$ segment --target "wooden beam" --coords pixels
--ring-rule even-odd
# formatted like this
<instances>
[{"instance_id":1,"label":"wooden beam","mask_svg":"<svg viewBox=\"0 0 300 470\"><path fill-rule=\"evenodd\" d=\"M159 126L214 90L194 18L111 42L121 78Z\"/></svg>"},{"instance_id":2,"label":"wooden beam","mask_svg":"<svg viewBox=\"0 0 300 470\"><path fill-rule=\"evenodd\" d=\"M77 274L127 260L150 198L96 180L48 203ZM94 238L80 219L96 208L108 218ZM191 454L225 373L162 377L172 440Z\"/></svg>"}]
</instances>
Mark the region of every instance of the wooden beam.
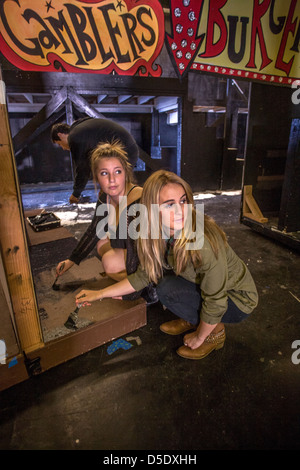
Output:
<instances>
[{"instance_id":1,"label":"wooden beam","mask_svg":"<svg viewBox=\"0 0 300 470\"><path fill-rule=\"evenodd\" d=\"M32 72L17 70L4 70L3 75L7 84L7 92L12 93L48 93L53 94L58 91L63 87L67 85L76 89L79 94L94 92L99 95L116 93L116 95L123 94L131 94L149 96L182 96L186 94L188 83L187 77L180 81L176 78L143 77L133 76L106 75L90 74L51 72L47 73L43 72Z\"/></svg>"},{"instance_id":2,"label":"wooden beam","mask_svg":"<svg viewBox=\"0 0 300 470\"><path fill-rule=\"evenodd\" d=\"M252 186L250 185L245 185L243 189L243 214L242 212L243 217L246 217L256 221L260 223L264 223L268 222L268 219L264 217L257 204L252 194Z\"/></svg>"},{"instance_id":3,"label":"wooden beam","mask_svg":"<svg viewBox=\"0 0 300 470\"><path fill-rule=\"evenodd\" d=\"M156 171L162 168L161 165L157 159L152 159L144 150L139 147L139 157L145 164L145 165L153 171Z\"/></svg>"},{"instance_id":4,"label":"wooden beam","mask_svg":"<svg viewBox=\"0 0 300 470\"><path fill-rule=\"evenodd\" d=\"M32 276L27 243L18 179L14 156L6 103L5 88L0 68L0 118L1 122L0 131L0 231L1 252L14 314L20 342L22 349L26 352L32 351L43 346L42 334L39 321L37 304Z\"/></svg>"},{"instance_id":5,"label":"wooden beam","mask_svg":"<svg viewBox=\"0 0 300 470\"><path fill-rule=\"evenodd\" d=\"M79 111L84 113L93 118L104 118L105 120L105 116L104 116L100 113L81 96L72 88L68 88L68 97L72 102L73 104Z\"/></svg>"},{"instance_id":6,"label":"wooden beam","mask_svg":"<svg viewBox=\"0 0 300 470\"><path fill-rule=\"evenodd\" d=\"M133 95L131 94L127 95L119 95L118 98L118 104L120 104L125 103L125 102L130 100L133 99Z\"/></svg>"},{"instance_id":7,"label":"wooden beam","mask_svg":"<svg viewBox=\"0 0 300 470\"><path fill-rule=\"evenodd\" d=\"M14 136L13 140L13 144L15 153L18 153L20 151L34 139L44 130L49 126L51 119L53 119L53 115L58 112L61 107L63 107L64 103L67 98L67 88L63 87L25 126ZM64 113L64 107L63 110Z\"/></svg>"}]
</instances>

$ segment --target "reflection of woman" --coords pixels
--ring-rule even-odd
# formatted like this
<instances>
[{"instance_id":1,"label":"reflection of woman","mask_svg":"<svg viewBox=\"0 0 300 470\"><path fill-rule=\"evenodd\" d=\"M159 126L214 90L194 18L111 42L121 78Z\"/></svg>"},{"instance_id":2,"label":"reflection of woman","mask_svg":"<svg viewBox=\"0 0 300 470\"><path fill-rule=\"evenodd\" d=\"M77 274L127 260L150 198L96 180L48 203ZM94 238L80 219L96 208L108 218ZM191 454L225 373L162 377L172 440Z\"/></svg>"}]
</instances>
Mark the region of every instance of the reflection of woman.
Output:
<instances>
[{"instance_id":1,"label":"reflection of woman","mask_svg":"<svg viewBox=\"0 0 300 470\"><path fill-rule=\"evenodd\" d=\"M159 238L144 237L138 239L138 252L140 264L138 270L117 284L99 291L83 291L77 296L76 301L84 295L84 300L88 302L121 295L140 290L151 281L157 284L157 291L160 301L179 318L161 325L161 330L168 334L180 334L190 330L194 331L184 336L184 344L177 351L180 356L192 359L201 359L215 349L219 349L223 346L225 339L224 323L237 323L248 317L257 304L258 296L254 282L246 266L230 247L222 230L208 217L204 215L204 241L201 247L190 243L196 235L201 240L201 228L197 222L196 213L193 203L192 191L186 182L173 173L160 170L149 177L144 186L141 201L147 208L150 228L151 206L159 204L160 225ZM192 206L191 222L189 230L186 212L187 204ZM164 233L170 233L169 240L164 239Z\"/></svg>"},{"instance_id":2,"label":"reflection of woman","mask_svg":"<svg viewBox=\"0 0 300 470\"><path fill-rule=\"evenodd\" d=\"M99 240L97 233L98 224L105 219L109 221L109 217L112 216L113 221L118 226L120 204L122 196L127 196L127 208L139 201L143 189L133 183L133 175L131 167L126 154L120 142L116 141L111 143L100 144L93 152L91 156L91 167L95 183L99 183L101 190L96 206L95 214L91 223L74 250L68 259L61 262L57 265L56 271L58 275L62 275L75 264L79 264L91 251L96 246L106 274L113 279L118 281L125 278L127 274L135 271L137 267L137 259L132 240L118 237L118 230L116 230L116 238L110 238L107 234ZM110 208L112 213L107 217L105 210L99 210L100 204L105 204L100 209ZM101 213L103 215L97 215L97 210Z\"/></svg>"}]
</instances>

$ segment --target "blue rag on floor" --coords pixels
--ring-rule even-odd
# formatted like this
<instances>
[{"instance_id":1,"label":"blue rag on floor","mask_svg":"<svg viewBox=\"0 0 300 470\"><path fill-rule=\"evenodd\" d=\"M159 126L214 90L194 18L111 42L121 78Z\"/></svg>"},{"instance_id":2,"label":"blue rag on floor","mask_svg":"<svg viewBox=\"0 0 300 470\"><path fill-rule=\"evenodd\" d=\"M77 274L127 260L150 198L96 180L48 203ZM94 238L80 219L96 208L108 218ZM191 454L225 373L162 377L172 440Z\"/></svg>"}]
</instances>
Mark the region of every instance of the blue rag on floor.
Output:
<instances>
[{"instance_id":1,"label":"blue rag on floor","mask_svg":"<svg viewBox=\"0 0 300 470\"><path fill-rule=\"evenodd\" d=\"M132 346L132 344L122 339L118 339L118 340L113 342L107 349L107 353L110 355L120 348L124 350L127 350L131 348Z\"/></svg>"}]
</instances>

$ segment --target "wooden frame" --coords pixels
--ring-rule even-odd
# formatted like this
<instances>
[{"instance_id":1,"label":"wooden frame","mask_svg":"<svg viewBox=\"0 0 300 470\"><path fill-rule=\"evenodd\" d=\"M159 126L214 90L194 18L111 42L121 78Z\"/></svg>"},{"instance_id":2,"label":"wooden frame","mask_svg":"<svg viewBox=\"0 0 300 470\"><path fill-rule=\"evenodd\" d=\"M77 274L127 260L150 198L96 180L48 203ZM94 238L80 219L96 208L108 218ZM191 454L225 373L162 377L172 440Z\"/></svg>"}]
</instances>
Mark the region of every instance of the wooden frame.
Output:
<instances>
[{"instance_id":1,"label":"wooden frame","mask_svg":"<svg viewBox=\"0 0 300 470\"><path fill-rule=\"evenodd\" d=\"M3 275L8 294L10 298L20 352L12 358L8 357L5 364L0 363L0 390L5 389L92 349L141 327L146 324L146 303L141 300L139 304L134 303L132 307L108 320L94 324L58 339L44 344L39 318L37 302L31 268L20 192L8 117L5 92L5 86L0 68L0 117L1 121L0 136L0 213L1 220L0 229L1 255L3 262ZM48 113L47 106L43 112L46 122ZM55 102L55 106L60 106L62 99L60 98L59 103Z\"/></svg>"},{"instance_id":2,"label":"wooden frame","mask_svg":"<svg viewBox=\"0 0 300 470\"><path fill-rule=\"evenodd\" d=\"M47 343L41 347L27 354L19 354L15 359L15 365L8 370L8 365L0 365L0 391L10 387L31 377L39 374L104 344L114 339L129 333L145 325L146 323L146 303L134 306L126 311L122 316L116 316L112 319L102 322L97 323L60 338Z\"/></svg>"},{"instance_id":3,"label":"wooden frame","mask_svg":"<svg viewBox=\"0 0 300 470\"><path fill-rule=\"evenodd\" d=\"M37 305L31 270L23 215L20 203L21 198L18 185L18 180L15 162L13 156L13 149L8 118L5 96L5 86L2 80L2 74L0 74L1 84L0 118L2 124L0 130L0 173L1 177L0 194L0 216L1 220L0 233L2 257L13 308L21 346L26 353L43 346L42 335L39 322Z\"/></svg>"}]
</instances>

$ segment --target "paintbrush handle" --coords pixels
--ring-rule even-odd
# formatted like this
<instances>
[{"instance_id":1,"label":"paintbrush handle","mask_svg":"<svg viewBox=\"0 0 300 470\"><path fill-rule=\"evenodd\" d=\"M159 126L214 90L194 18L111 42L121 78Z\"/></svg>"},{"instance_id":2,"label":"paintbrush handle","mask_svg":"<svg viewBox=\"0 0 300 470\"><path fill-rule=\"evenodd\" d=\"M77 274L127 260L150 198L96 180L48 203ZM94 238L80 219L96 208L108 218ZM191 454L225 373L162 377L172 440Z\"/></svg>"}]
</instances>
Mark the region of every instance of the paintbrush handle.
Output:
<instances>
[{"instance_id":1,"label":"paintbrush handle","mask_svg":"<svg viewBox=\"0 0 300 470\"><path fill-rule=\"evenodd\" d=\"M61 273L65 266L65 262L63 262L60 267L59 269L59 273ZM57 277L57 279L59 275L58 273Z\"/></svg>"},{"instance_id":2,"label":"paintbrush handle","mask_svg":"<svg viewBox=\"0 0 300 470\"><path fill-rule=\"evenodd\" d=\"M59 273L64 269L65 263L63 262L59 269ZM55 282L54 280L54 284L57 282L59 275L58 273L56 276Z\"/></svg>"}]
</instances>

